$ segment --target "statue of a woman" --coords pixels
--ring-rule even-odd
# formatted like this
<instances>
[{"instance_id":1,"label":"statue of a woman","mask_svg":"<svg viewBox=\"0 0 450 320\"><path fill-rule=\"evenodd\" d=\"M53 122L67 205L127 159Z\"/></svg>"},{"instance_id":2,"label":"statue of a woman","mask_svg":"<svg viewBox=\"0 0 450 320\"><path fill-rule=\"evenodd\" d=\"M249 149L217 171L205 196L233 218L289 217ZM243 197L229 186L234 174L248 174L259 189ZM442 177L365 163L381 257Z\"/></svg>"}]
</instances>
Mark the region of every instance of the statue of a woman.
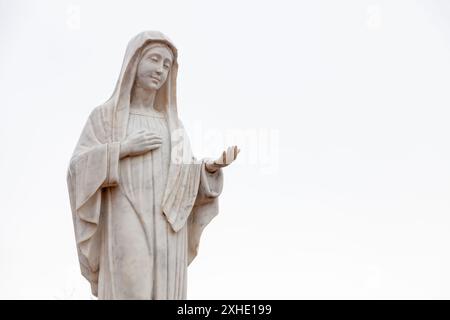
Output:
<instances>
[{"instance_id":1,"label":"statue of a woman","mask_svg":"<svg viewBox=\"0 0 450 320\"><path fill-rule=\"evenodd\" d=\"M204 228L218 212L218 197L222 191L223 178L221 169L236 159L239 149L235 146L229 148L216 160L204 159L199 161L192 155L188 139L178 118L176 101L177 51L172 42L160 32L148 31L139 34L129 42L118 81L113 94L107 102L95 108L89 117L71 159L67 178L78 253L82 274L91 284L92 293L100 299L186 299L187 268L197 254L201 234Z\"/></svg>"}]
</instances>

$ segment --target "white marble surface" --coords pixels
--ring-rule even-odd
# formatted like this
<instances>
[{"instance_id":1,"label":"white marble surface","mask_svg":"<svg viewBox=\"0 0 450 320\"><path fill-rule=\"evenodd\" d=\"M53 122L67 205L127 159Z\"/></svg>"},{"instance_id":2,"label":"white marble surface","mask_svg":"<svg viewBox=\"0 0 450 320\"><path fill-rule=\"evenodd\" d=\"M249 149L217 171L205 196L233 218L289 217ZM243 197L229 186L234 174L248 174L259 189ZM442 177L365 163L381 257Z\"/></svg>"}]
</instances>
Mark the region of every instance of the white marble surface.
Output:
<instances>
[{"instance_id":1,"label":"white marble surface","mask_svg":"<svg viewBox=\"0 0 450 320\"><path fill-rule=\"evenodd\" d=\"M176 82L178 67L176 46L164 35L156 31L147 31L139 34L129 42L120 75L114 92L110 99L92 111L83 130L70 162L67 178L81 272L91 285L92 293L100 299L186 299L187 267L197 255L201 234L204 228L218 213L218 199L223 187L223 176L222 169L234 161L240 150L235 146L229 147L216 159L196 159L192 153L188 137L178 116L176 100Z\"/></svg>"}]
</instances>

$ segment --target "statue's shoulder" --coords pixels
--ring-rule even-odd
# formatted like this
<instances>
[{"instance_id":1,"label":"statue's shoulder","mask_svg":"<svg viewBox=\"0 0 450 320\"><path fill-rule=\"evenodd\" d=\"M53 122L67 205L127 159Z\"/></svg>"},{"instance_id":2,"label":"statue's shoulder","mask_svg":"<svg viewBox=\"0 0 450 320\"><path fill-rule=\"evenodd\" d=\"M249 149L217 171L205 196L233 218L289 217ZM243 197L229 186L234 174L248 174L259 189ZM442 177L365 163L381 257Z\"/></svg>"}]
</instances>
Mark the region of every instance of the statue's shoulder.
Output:
<instances>
[{"instance_id":1,"label":"statue's shoulder","mask_svg":"<svg viewBox=\"0 0 450 320\"><path fill-rule=\"evenodd\" d=\"M110 136L111 136L112 128L113 110L113 106L107 102L107 103L98 106L94 108L91 112L89 116L89 121L95 133L99 139L107 141Z\"/></svg>"},{"instance_id":2,"label":"statue's shoulder","mask_svg":"<svg viewBox=\"0 0 450 320\"><path fill-rule=\"evenodd\" d=\"M111 103L107 102L94 108L91 112L89 117L92 122L97 123L101 123L101 124L106 126L111 122L113 111L113 107Z\"/></svg>"}]
</instances>

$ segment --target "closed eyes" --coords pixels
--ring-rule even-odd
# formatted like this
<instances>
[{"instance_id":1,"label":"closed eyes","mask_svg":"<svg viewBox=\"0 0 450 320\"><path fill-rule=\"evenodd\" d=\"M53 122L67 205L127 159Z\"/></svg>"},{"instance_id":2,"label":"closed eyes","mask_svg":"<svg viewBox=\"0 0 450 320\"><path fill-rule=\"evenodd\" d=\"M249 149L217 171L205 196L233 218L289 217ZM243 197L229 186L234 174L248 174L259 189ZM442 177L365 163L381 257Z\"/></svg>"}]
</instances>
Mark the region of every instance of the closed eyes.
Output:
<instances>
[{"instance_id":1,"label":"closed eyes","mask_svg":"<svg viewBox=\"0 0 450 320\"><path fill-rule=\"evenodd\" d=\"M151 56L150 59L154 62L159 62L160 59L161 58L155 55ZM166 63L162 66L166 69L169 69L170 67L170 63Z\"/></svg>"}]
</instances>

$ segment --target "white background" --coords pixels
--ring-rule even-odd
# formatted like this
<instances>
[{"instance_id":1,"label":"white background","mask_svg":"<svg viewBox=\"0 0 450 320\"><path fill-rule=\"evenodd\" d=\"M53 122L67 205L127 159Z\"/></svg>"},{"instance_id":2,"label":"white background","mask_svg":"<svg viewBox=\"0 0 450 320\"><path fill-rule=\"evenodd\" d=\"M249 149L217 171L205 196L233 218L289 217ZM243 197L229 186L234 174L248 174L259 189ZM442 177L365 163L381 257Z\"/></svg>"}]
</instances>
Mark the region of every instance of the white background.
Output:
<instances>
[{"instance_id":1,"label":"white background","mask_svg":"<svg viewBox=\"0 0 450 320\"><path fill-rule=\"evenodd\" d=\"M274 141L261 137L237 141L243 150L235 165L225 169L225 187L220 199L220 213L203 234L199 255L189 269L188 299L375 298L450 298L450 4L446 1L385 0L304 1L0 1L0 298L91 299L89 286L79 273L66 181L68 161L90 111L111 96L128 40L142 30L161 30L178 45L180 69L178 91L179 114L190 132L195 152L201 156L215 156L229 143L218 138L206 148L198 129L227 133L230 129L277 133Z\"/></svg>"}]
</instances>

